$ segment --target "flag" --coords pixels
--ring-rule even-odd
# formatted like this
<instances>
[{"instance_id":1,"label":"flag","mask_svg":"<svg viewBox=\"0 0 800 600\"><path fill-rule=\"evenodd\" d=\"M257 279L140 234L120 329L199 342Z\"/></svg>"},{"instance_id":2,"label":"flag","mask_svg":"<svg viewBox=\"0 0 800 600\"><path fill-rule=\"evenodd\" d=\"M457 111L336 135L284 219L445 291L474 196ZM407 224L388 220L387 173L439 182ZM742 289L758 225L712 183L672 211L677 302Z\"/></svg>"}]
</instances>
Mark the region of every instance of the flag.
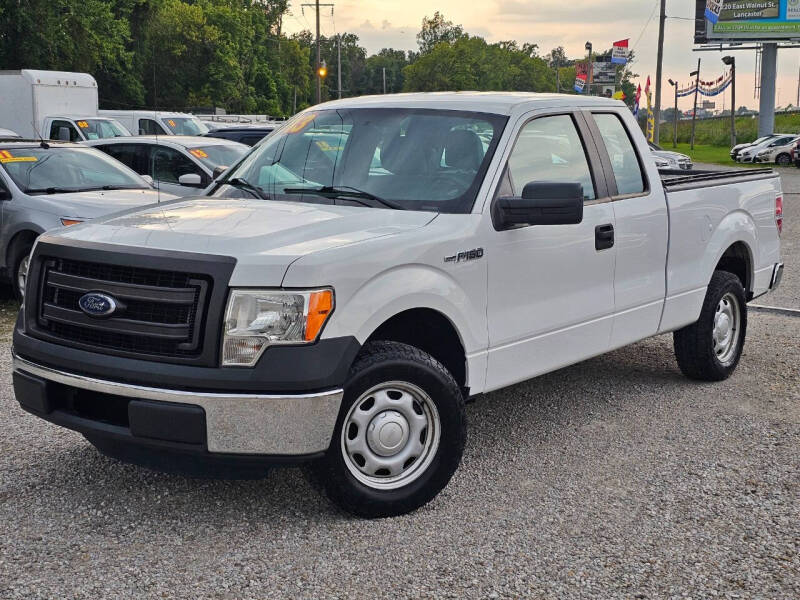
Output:
<instances>
[{"instance_id":1,"label":"flag","mask_svg":"<svg viewBox=\"0 0 800 600\"><path fill-rule=\"evenodd\" d=\"M716 24L719 19L720 13L722 9L723 0L707 0L704 14L706 19L712 24Z\"/></svg>"},{"instance_id":2,"label":"flag","mask_svg":"<svg viewBox=\"0 0 800 600\"><path fill-rule=\"evenodd\" d=\"M638 117L639 109L639 105L642 92L641 84L638 84L634 99L634 107L633 114Z\"/></svg>"},{"instance_id":3,"label":"flag","mask_svg":"<svg viewBox=\"0 0 800 600\"><path fill-rule=\"evenodd\" d=\"M613 43L611 59L611 62L617 64L626 64L628 60L628 44L629 40L625 39Z\"/></svg>"},{"instance_id":4,"label":"flag","mask_svg":"<svg viewBox=\"0 0 800 600\"><path fill-rule=\"evenodd\" d=\"M645 89L645 93L647 105L647 114L646 137L652 143L656 142L654 141L655 125L654 114L652 110L652 101L650 89L650 77L648 76Z\"/></svg>"},{"instance_id":5,"label":"flag","mask_svg":"<svg viewBox=\"0 0 800 600\"><path fill-rule=\"evenodd\" d=\"M574 88L577 93L583 93L586 82L586 75L577 75L575 81Z\"/></svg>"}]
</instances>

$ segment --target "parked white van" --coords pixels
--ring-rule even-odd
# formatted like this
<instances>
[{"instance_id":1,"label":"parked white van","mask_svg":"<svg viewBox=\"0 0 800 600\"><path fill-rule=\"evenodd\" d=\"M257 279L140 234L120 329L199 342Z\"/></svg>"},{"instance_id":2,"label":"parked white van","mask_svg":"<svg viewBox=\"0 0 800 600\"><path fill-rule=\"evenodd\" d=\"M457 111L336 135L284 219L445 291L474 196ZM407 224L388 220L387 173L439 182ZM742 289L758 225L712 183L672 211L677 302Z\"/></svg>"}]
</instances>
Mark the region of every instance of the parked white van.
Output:
<instances>
[{"instance_id":1,"label":"parked white van","mask_svg":"<svg viewBox=\"0 0 800 600\"><path fill-rule=\"evenodd\" d=\"M209 132L210 128L195 116L187 113L144 110L99 110L100 115L118 120L122 123L135 135L202 135Z\"/></svg>"}]
</instances>

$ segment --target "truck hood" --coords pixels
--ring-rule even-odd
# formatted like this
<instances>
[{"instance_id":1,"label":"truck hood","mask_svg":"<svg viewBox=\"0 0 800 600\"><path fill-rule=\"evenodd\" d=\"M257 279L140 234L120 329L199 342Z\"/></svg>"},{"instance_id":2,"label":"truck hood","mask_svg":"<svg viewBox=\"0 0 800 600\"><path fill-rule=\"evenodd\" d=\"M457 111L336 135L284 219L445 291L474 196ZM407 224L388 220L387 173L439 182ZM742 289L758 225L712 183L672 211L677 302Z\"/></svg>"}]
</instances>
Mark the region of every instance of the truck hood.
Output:
<instances>
[{"instance_id":1,"label":"truck hood","mask_svg":"<svg viewBox=\"0 0 800 600\"><path fill-rule=\"evenodd\" d=\"M375 208L257 200L196 198L168 202L116 215L59 231L58 236L78 241L149 248L169 251L213 254L233 257L238 261L230 284L254 286L279 286L288 267L294 260L311 253L400 233L425 226L436 217L436 212L400 211Z\"/></svg>"},{"instance_id":2,"label":"truck hood","mask_svg":"<svg viewBox=\"0 0 800 600\"><path fill-rule=\"evenodd\" d=\"M92 191L30 196L46 202L50 205L50 210L60 216L87 219L93 219L114 213L134 208L138 208L157 203L159 199L163 202L175 199L175 195L160 193L152 189L132 189L126 190Z\"/></svg>"}]
</instances>

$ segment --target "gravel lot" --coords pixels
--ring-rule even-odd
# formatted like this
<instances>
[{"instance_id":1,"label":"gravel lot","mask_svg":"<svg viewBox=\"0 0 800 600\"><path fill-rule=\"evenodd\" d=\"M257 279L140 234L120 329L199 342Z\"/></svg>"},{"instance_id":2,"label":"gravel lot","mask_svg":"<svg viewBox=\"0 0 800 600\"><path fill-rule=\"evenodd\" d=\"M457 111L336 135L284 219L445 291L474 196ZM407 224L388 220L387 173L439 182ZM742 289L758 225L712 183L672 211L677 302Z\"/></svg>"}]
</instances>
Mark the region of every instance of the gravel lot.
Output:
<instances>
[{"instance_id":1,"label":"gravel lot","mask_svg":"<svg viewBox=\"0 0 800 600\"><path fill-rule=\"evenodd\" d=\"M734 378L719 384L697 384L682 378L673 359L670 336L661 336L482 398L468 407L470 435L462 467L439 498L413 515L379 521L360 521L339 513L311 488L299 469L274 470L262 481L209 481L163 475L103 458L77 434L51 426L20 411L11 391L8 345L14 306L0 306L0 330L5 342L0 363L0 598L329 598L440 597L465 598L800 598L800 318L752 312L745 354ZM783 239L787 271L783 289L760 302L800 308L800 243L800 175L786 174L786 227Z\"/></svg>"}]
</instances>

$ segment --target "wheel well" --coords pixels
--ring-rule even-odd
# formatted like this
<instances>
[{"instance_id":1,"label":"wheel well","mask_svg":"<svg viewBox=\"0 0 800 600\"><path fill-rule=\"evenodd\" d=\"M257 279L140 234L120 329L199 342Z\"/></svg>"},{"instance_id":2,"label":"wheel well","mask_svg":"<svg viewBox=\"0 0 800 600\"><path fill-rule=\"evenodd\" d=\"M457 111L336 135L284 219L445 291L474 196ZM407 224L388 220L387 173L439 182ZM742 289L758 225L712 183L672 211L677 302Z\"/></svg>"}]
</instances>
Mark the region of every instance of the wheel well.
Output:
<instances>
[{"instance_id":1,"label":"wheel well","mask_svg":"<svg viewBox=\"0 0 800 600\"><path fill-rule=\"evenodd\" d=\"M466 386L466 354L457 331L449 319L439 312L432 309L419 308L405 311L394 316L385 322L369 336L367 342L376 340L401 342L414 346L428 353L445 366L463 390Z\"/></svg>"},{"instance_id":2,"label":"wheel well","mask_svg":"<svg viewBox=\"0 0 800 600\"><path fill-rule=\"evenodd\" d=\"M748 301L751 297L751 261L749 249L743 242L737 242L728 248L721 257L717 265L715 270L720 270L732 273L739 278L744 288Z\"/></svg>"},{"instance_id":3,"label":"wheel well","mask_svg":"<svg viewBox=\"0 0 800 600\"><path fill-rule=\"evenodd\" d=\"M14 267L12 263L17 253L22 246L28 243L33 243L40 234L30 230L22 230L15 234L7 246L5 263L6 269L11 277L11 271Z\"/></svg>"}]
</instances>

